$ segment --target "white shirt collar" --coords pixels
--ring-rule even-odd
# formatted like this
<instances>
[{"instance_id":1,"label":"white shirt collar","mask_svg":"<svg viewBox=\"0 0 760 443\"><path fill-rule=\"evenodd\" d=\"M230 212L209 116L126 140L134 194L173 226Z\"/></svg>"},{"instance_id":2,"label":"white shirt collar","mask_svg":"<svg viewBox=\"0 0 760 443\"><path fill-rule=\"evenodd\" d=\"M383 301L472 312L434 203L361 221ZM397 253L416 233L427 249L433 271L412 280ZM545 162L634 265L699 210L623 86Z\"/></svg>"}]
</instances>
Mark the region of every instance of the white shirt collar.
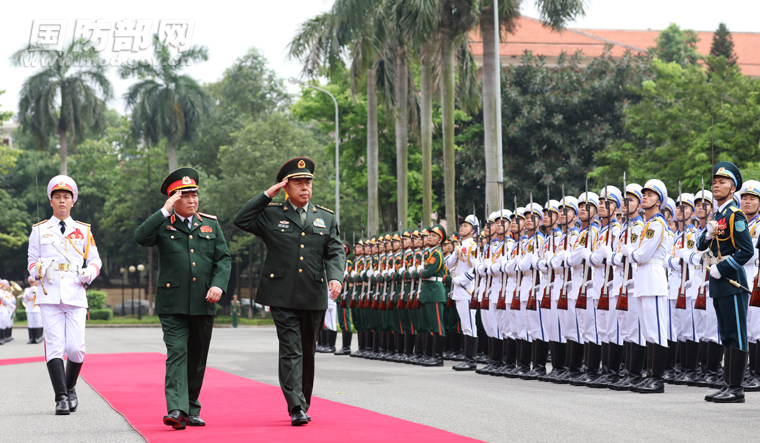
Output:
<instances>
[{"instance_id":1,"label":"white shirt collar","mask_svg":"<svg viewBox=\"0 0 760 443\"><path fill-rule=\"evenodd\" d=\"M725 207L733 201L733 197L729 198L723 204L718 208L718 212L722 212Z\"/></svg>"}]
</instances>

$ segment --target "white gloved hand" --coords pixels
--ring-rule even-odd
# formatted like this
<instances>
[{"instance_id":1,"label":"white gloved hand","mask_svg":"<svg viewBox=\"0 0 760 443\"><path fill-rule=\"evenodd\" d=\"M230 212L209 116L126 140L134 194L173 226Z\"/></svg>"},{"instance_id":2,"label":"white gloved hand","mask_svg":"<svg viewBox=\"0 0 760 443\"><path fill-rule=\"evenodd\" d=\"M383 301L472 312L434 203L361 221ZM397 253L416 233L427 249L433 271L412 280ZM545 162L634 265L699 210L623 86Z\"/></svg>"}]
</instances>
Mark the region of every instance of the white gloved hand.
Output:
<instances>
[{"instance_id":1,"label":"white gloved hand","mask_svg":"<svg viewBox=\"0 0 760 443\"><path fill-rule=\"evenodd\" d=\"M533 254L529 253L528 252L520 261L518 267L519 270L524 272L530 270L531 262L530 256Z\"/></svg>"},{"instance_id":2,"label":"white gloved hand","mask_svg":"<svg viewBox=\"0 0 760 443\"><path fill-rule=\"evenodd\" d=\"M599 251L605 259L609 262L611 258L612 254L612 250L610 246L606 245L602 245L599 249Z\"/></svg>"},{"instance_id":3,"label":"white gloved hand","mask_svg":"<svg viewBox=\"0 0 760 443\"><path fill-rule=\"evenodd\" d=\"M547 263L556 255L551 251L547 251L544 255L544 260L548 261L547 262Z\"/></svg>"},{"instance_id":4,"label":"white gloved hand","mask_svg":"<svg viewBox=\"0 0 760 443\"><path fill-rule=\"evenodd\" d=\"M481 277L486 277L487 275L487 273L486 266L482 263L477 266L476 271Z\"/></svg>"},{"instance_id":5,"label":"white gloved hand","mask_svg":"<svg viewBox=\"0 0 760 443\"><path fill-rule=\"evenodd\" d=\"M705 240L710 240L713 238L714 232L717 227L717 222L714 220L709 221L706 226Z\"/></svg>"},{"instance_id":6,"label":"white gloved hand","mask_svg":"<svg viewBox=\"0 0 760 443\"><path fill-rule=\"evenodd\" d=\"M633 251L633 247L629 244L625 244L620 247L620 253L626 257L630 258L631 255Z\"/></svg>"},{"instance_id":7,"label":"white gloved hand","mask_svg":"<svg viewBox=\"0 0 760 443\"><path fill-rule=\"evenodd\" d=\"M80 284L90 284L97 276L97 272L94 266L89 266L79 271L77 275L77 279Z\"/></svg>"},{"instance_id":8,"label":"white gloved hand","mask_svg":"<svg viewBox=\"0 0 760 443\"><path fill-rule=\"evenodd\" d=\"M583 248L581 251L581 255L584 260L589 261L589 259L591 255L591 250L587 248Z\"/></svg>"},{"instance_id":9,"label":"white gloved hand","mask_svg":"<svg viewBox=\"0 0 760 443\"><path fill-rule=\"evenodd\" d=\"M464 275L460 275L456 277L452 280L454 284L464 288L469 282L469 281Z\"/></svg>"},{"instance_id":10,"label":"white gloved hand","mask_svg":"<svg viewBox=\"0 0 760 443\"><path fill-rule=\"evenodd\" d=\"M539 259L539 256L536 254L530 254L531 267L534 268L536 268L537 263Z\"/></svg>"},{"instance_id":11,"label":"white gloved hand","mask_svg":"<svg viewBox=\"0 0 760 443\"><path fill-rule=\"evenodd\" d=\"M626 281L626 285L629 291L634 289L634 280L632 279Z\"/></svg>"},{"instance_id":12,"label":"white gloved hand","mask_svg":"<svg viewBox=\"0 0 760 443\"><path fill-rule=\"evenodd\" d=\"M712 266L710 269L710 276L716 280L720 280L722 277L722 276L717 267L718 266Z\"/></svg>"},{"instance_id":13,"label":"white gloved hand","mask_svg":"<svg viewBox=\"0 0 760 443\"><path fill-rule=\"evenodd\" d=\"M491 275L501 274L501 263L495 263L489 266L490 270L489 271Z\"/></svg>"},{"instance_id":14,"label":"white gloved hand","mask_svg":"<svg viewBox=\"0 0 760 443\"><path fill-rule=\"evenodd\" d=\"M402 273L406 272L406 267L407 266L403 265L399 268L398 273L400 274L404 274Z\"/></svg>"}]
</instances>

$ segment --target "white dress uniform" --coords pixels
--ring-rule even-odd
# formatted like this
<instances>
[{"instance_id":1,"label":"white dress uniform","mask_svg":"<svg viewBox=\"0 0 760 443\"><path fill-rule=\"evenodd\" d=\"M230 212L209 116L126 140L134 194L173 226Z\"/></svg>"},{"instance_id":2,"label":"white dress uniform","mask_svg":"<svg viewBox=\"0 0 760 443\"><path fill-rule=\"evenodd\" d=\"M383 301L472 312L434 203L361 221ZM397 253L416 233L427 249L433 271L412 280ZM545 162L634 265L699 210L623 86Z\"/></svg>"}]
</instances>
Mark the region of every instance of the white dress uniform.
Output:
<instances>
[{"instance_id":1,"label":"white dress uniform","mask_svg":"<svg viewBox=\"0 0 760 443\"><path fill-rule=\"evenodd\" d=\"M598 340L597 344L604 342L622 345L623 343L618 325L616 310L617 297L622 281L622 277L613 266L609 269L613 274L613 280L608 282L607 267L605 251L608 246L611 250L616 248L622 225L614 219L611 224L602 226L593 251L589 257L589 263L594 267L592 288L588 292L593 298L595 308ZM606 284L608 288L609 310L604 310L597 309L602 290Z\"/></svg>"},{"instance_id":2,"label":"white dress uniform","mask_svg":"<svg viewBox=\"0 0 760 443\"><path fill-rule=\"evenodd\" d=\"M709 295L709 276L705 274L705 270L702 260L706 251L699 251L695 249L689 257L689 264L693 266L695 283L690 286L692 296L693 306L695 306L701 292L706 301L705 305L707 309L693 309L695 334L700 341L721 344L716 312ZM699 238L705 229L700 227L695 231L695 237Z\"/></svg>"},{"instance_id":3,"label":"white dress uniform","mask_svg":"<svg viewBox=\"0 0 760 443\"><path fill-rule=\"evenodd\" d=\"M463 334L472 337L477 337L476 316L477 311L469 308L471 297L471 293L474 288L475 269L480 263L478 256L478 247L475 241L471 237L461 241L455 252L449 255L446 264L452 276L452 298L455 302L456 308L458 313Z\"/></svg>"},{"instance_id":4,"label":"white dress uniform","mask_svg":"<svg viewBox=\"0 0 760 443\"><path fill-rule=\"evenodd\" d=\"M695 227L690 224L683 231L676 233L674 240L672 255L667 258L666 263L671 272L670 276L669 285L670 298L677 301L680 288L684 279L683 272L683 266L679 259L683 259L687 267L687 274L683 289L685 301L685 309L678 309L674 307L672 312L676 327L675 336L677 341L683 342L687 340L698 341L696 337L694 325L692 292L689 289L691 285L695 283L692 277L693 272L687 261L690 255L695 251L696 242Z\"/></svg>"},{"instance_id":5,"label":"white dress uniform","mask_svg":"<svg viewBox=\"0 0 760 443\"><path fill-rule=\"evenodd\" d=\"M562 257L565 253L566 243L568 244L567 251L571 250L571 245L575 243L579 231L574 227L569 228L569 235L559 228L561 235L556 245L554 256L550 257L546 261L547 266L555 273L555 279L551 294L553 311L555 311L557 327L557 338L551 340L561 343L566 343L566 336L565 331L569 327L577 331L576 322L573 305L572 322L569 324L569 315L566 314L567 310L560 310L556 308L564 286L566 291L571 290L571 282L565 285L565 277L566 269ZM568 303L568 311L570 308L570 303Z\"/></svg>"},{"instance_id":6,"label":"white dress uniform","mask_svg":"<svg viewBox=\"0 0 760 443\"><path fill-rule=\"evenodd\" d=\"M493 240L489 240L483 250L481 262L477 268L480 278L480 283L478 288L479 300L481 304L481 319L485 332L488 337L501 339L501 334L499 330L495 314L495 306L499 299L492 299L493 287L491 271L491 267L498 258L496 256L499 252L501 244L495 236ZM488 309L483 309L486 292L488 290Z\"/></svg>"},{"instance_id":7,"label":"white dress uniform","mask_svg":"<svg viewBox=\"0 0 760 443\"><path fill-rule=\"evenodd\" d=\"M636 279L636 273L637 263L630 262L631 271L633 277L632 281L627 281L627 276L624 275L625 271L623 265L625 258L620 252L621 247L626 243L626 238L630 227L630 243L636 245L643 233L644 225L642 217L638 216L630 219L627 223L623 225L617 243L616 251L612 256L613 265L616 267L617 273L621 279L621 286L626 283L628 290L628 310L616 310L621 334L623 340L641 346L645 346L645 340L641 334L638 313L638 305L634 298L637 290L635 283ZM616 293L619 297L620 292Z\"/></svg>"},{"instance_id":8,"label":"white dress uniform","mask_svg":"<svg viewBox=\"0 0 760 443\"><path fill-rule=\"evenodd\" d=\"M545 243L545 237L540 231L536 230L534 234L527 238L526 252L523 257L519 265L519 269L523 274L520 289L520 310L524 316L526 327L528 334L528 341L531 342L536 339L548 342L543 325L542 310L540 309L541 295L541 289L544 282L540 281L538 286L535 285L534 272L541 279L540 270L537 265ZM533 290L536 294L536 310L528 310L526 306Z\"/></svg>"},{"instance_id":9,"label":"white dress uniform","mask_svg":"<svg viewBox=\"0 0 760 443\"><path fill-rule=\"evenodd\" d=\"M508 337L517 340L528 340L527 326L525 321L525 317L520 309L512 309L512 302L515 295L520 302L520 308L522 308L522 296L521 292L523 276L523 272L519 269L519 265L526 252L528 245L528 236L521 235L519 246L514 246L512 259L504 265L503 270L508 274L508 280L506 289L507 318L508 330L509 328Z\"/></svg>"},{"instance_id":10,"label":"white dress uniform","mask_svg":"<svg viewBox=\"0 0 760 443\"><path fill-rule=\"evenodd\" d=\"M756 342L760 341L760 308L749 305L747 317L747 333L749 342ZM758 271L758 248L753 248L754 256L743 266L747 275L748 284L753 285ZM752 237L753 246L757 244L760 233L760 228L757 227L760 220L760 215L755 215L748 223L749 230ZM750 290L755 288L751 285Z\"/></svg>"},{"instance_id":11,"label":"white dress uniform","mask_svg":"<svg viewBox=\"0 0 760 443\"><path fill-rule=\"evenodd\" d=\"M667 236L667 222L659 212L646 222L642 235L629 256L633 262L637 264L634 276L635 288L634 296L637 300L641 333L646 341L667 347L668 327L668 305L667 301L668 289L667 279L664 261L669 254Z\"/></svg>"},{"instance_id":12,"label":"white dress uniform","mask_svg":"<svg viewBox=\"0 0 760 443\"><path fill-rule=\"evenodd\" d=\"M664 242L668 253L663 264L665 268L668 284L668 293L667 298L668 302L667 313L668 320L667 331L667 340L672 342L677 340L677 332L679 327L676 315L676 305L678 289L677 285L673 291L675 279L672 274L672 270L668 265L667 260L671 257L674 250L674 246L676 233L667 226L666 235Z\"/></svg>"},{"instance_id":13,"label":"white dress uniform","mask_svg":"<svg viewBox=\"0 0 760 443\"><path fill-rule=\"evenodd\" d=\"M581 229L571 252L566 261L566 265L572 267L573 271L572 282L572 288L568 296L568 313L573 308L577 321L577 331L567 331L566 339L576 341L580 343L598 343L595 312L596 308L592 297L588 297L591 291L587 291L587 304L586 309L576 309L575 305L581 290L581 285L586 284L586 278L584 274L584 254L593 252L593 247L599 236L599 227L594 221L585 228ZM593 279L593 267L589 266L591 270Z\"/></svg>"},{"instance_id":14,"label":"white dress uniform","mask_svg":"<svg viewBox=\"0 0 760 443\"><path fill-rule=\"evenodd\" d=\"M26 288L25 289L22 298L26 311L28 327L31 328L42 328L41 308L35 303L37 291L40 286L31 286Z\"/></svg>"}]
</instances>

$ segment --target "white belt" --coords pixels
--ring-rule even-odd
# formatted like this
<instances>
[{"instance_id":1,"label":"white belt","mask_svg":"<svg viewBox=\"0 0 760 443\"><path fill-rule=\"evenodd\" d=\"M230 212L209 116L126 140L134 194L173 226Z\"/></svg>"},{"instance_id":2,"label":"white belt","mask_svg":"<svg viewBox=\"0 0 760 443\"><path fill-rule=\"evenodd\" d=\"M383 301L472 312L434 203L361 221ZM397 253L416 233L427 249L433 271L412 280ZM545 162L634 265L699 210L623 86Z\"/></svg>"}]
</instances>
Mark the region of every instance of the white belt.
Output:
<instances>
[{"instance_id":1,"label":"white belt","mask_svg":"<svg viewBox=\"0 0 760 443\"><path fill-rule=\"evenodd\" d=\"M644 263L640 263L640 265L643 264L658 264L662 266L664 266L664 260L662 259L657 259L653 258Z\"/></svg>"},{"instance_id":2,"label":"white belt","mask_svg":"<svg viewBox=\"0 0 760 443\"><path fill-rule=\"evenodd\" d=\"M427 281L433 281L442 282L443 280L443 278L441 277L431 277L429 278L425 278L422 280Z\"/></svg>"},{"instance_id":3,"label":"white belt","mask_svg":"<svg viewBox=\"0 0 760 443\"><path fill-rule=\"evenodd\" d=\"M81 266L77 264L73 265L71 265L67 263L57 263L52 266L53 271L64 272L69 272L78 273Z\"/></svg>"}]
</instances>

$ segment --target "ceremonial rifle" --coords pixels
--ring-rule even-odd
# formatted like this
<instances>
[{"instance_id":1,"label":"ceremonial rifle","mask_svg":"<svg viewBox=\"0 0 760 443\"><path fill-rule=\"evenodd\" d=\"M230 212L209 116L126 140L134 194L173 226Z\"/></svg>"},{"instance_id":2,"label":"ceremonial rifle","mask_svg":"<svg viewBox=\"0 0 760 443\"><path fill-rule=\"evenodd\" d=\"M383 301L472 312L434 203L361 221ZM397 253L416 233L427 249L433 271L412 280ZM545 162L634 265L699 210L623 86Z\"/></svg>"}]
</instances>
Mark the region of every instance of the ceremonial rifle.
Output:
<instances>
[{"instance_id":1,"label":"ceremonial rifle","mask_svg":"<svg viewBox=\"0 0 760 443\"><path fill-rule=\"evenodd\" d=\"M598 309L600 310L609 311L609 291L614 278L614 272L612 268L612 260L606 260L605 258L604 263L605 267L604 272L603 284L600 297L598 304ZM607 214L607 228L605 242L607 247L610 247L611 242L612 224L613 221L610 209L610 197L609 190L607 186L607 178L605 175L605 184L604 188L605 202L605 206Z\"/></svg>"},{"instance_id":2,"label":"ceremonial rifle","mask_svg":"<svg viewBox=\"0 0 760 443\"><path fill-rule=\"evenodd\" d=\"M502 283L497 301L496 308L498 310L506 310L506 306L504 290L507 285L508 278L505 274L502 267L500 265L501 277L501 281ZM501 196L500 209L500 217L502 226L503 236L503 241L501 247L500 258L506 259L506 252L505 248L508 235L511 236L511 233L507 234L505 226L503 208L504 208L503 195L504 193L502 188Z\"/></svg>"},{"instance_id":3,"label":"ceremonial rifle","mask_svg":"<svg viewBox=\"0 0 760 443\"><path fill-rule=\"evenodd\" d=\"M530 289L528 302L527 300L526 310L537 310L537 302L536 298L537 296L536 292L540 286L539 272L538 272L537 268L531 265L531 271L532 273L531 277L533 285ZM529 253L538 253L538 248L537 239L539 231L538 227L536 225L534 212L532 192L530 192L530 198L529 211L532 223L534 229L532 245L532 250L528 250Z\"/></svg>"},{"instance_id":4,"label":"ceremonial rifle","mask_svg":"<svg viewBox=\"0 0 760 443\"><path fill-rule=\"evenodd\" d=\"M510 306L510 310L520 310L520 300L519 291L521 284L522 277L522 272L515 266L516 277L516 281L512 299ZM519 218L517 212L517 203L516 196L514 196L515 214L515 221L517 224L517 239L516 254L514 260L518 260L521 255L521 245L522 233L519 226Z\"/></svg>"},{"instance_id":5,"label":"ceremonial rifle","mask_svg":"<svg viewBox=\"0 0 760 443\"><path fill-rule=\"evenodd\" d=\"M355 301L357 289L356 275L359 275L359 264L360 258L356 253L355 230L352 235L353 235L353 243L355 256L354 267L356 274L353 278L354 279L353 284L353 288L348 307L352 309L356 308L356 299ZM362 250L363 253L363 247Z\"/></svg>"},{"instance_id":6,"label":"ceremonial rifle","mask_svg":"<svg viewBox=\"0 0 760 443\"><path fill-rule=\"evenodd\" d=\"M392 268L393 272L391 276L391 283L390 292L387 294L385 302L385 310L394 310L395 304L392 298L395 294L395 282L396 284L395 276L398 271L396 259L397 252L393 252L392 261ZM393 237L391 240L391 249L393 249ZM401 257L403 258L403 254ZM403 246L403 239L402 244Z\"/></svg>"},{"instance_id":7,"label":"ceremonial rifle","mask_svg":"<svg viewBox=\"0 0 760 443\"><path fill-rule=\"evenodd\" d=\"M549 282L545 285L540 308L544 309L551 309L551 293L555 280L555 271L549 267L546 272L550 274ZM547 212L549 219L549 224L548 235L550 236L548 242L548 250L554 255L555 249L554 232L552 227L550 203L549 185L547 183Z\"/></svg>"},{"instance_id":8,"label":"ceremonial rifle","mask_svg":"<svg viewBox=\"0 0 760 443\"><path fill-rule=\"evenodd\" d=\"M406 258L406 250L404 244L404 237L402 232L401 238L402 252L401 256L401 260L404 270L401 274L401 278L400 282L401 286L398 299L396 305L396 309L405 309L405 303L403 299L405 286L406 286L405 275L408 264Z\"/></svg>"},{"instance_id":9,"label":"ceremonial rifle","mask_svg":"<svg viewBox=\"0 0 760 443\"><path fill-rule=\"evenodd\" d=\"M707 266L703 266L704 280L700 285L698 289L697 297L695 301L694 309L702 310L706 310L706 298L705 287L709 279L709 273L707 269ZM704 180L702 177L701 181L701 185L702 189L701 198L703 212L705 216L704 221L705 230L708 222L707 205L705 196L704 185ZM706 261L703 253L703 259L702 264Z\"/></svg>"},{"instance_id":10,"label":"ceremonial rifle","mask_svg":"<svg viewBox=\"0 0 760 443\"><path fill-rule=\"evenodd\" d=\"M409 295L407 300L405 308L408 309L413 309L414 305L414 301L415 285L416 281L413 277L413 272L417 265L417 255L414 250L414 246L413 244L414 240L412 240L412 269L409 273L411 282Z\"/></svg>"},{"instance_id":11,"label":"ceremonial rifle","mask_svg":"<svg viewBox=\"0 0 760 443\"><path fill-rule=\"evenodd\" d=\"M686 288L686 283L689 279L688 274L688 266L685 259L681 258L681 279L676 304L676 309L686 309L686 300L685 296ZM680 179L678 183L679 189L679 198L681 198L681 212L682 214L680 223L681 241L679 249L683 250L686 246L687 237L685 219L684 203L682 197L681 182ZM676 217L676 224L679 225L678 217Z\"/></svg>"},{"instance_id":12,"label":"ceremonial rifle","mask_svg":"<svg viewBox=\"0 0 760 443\"><path fill-rule=\"evenodd\" d=\"M568 310L568 303L567 288L570 283L572 278L572 274L569 267L563 265L563 281L561 287L557 307L558 310ZM567 208L566 195L564 189L564 183L562 186L562 194L563 212L565 220L565 231L563 252L567 252L568 244L570 240L570 226L567 217Z\"/></svg>"},{"instance_id":13,"label":"ceremonial rifle","mask_svg":"<svg viewBox=\"0 0 760 443\"><path fill-rule=\"evenodd\" d=\"M385 265L387 262L387 258L385 262L383 256L379 255L378 258L378 270L375 275L376 281L376 285L375 292L373 295L371 309L376 310L380 310L380 297L384 296L385 286L385 279L382 274L385 270ZM380 285L380 277L383 281L382 292L379 291Z\"/></svg>"},{"instance_id":14,"label":"ceremonial rifle","mask_svg":"<svg viewBox=\"0 0 760 443\"><path fill-rule=\"evenodd\" d=\"M478 290L480 275L477 271L477 267L473 267L474 277L474 283L472 291L469 291L471 298L469 308L475 310L480 309L480 303L478 299ZM476 231L473 235L473 237L478 255L480 255L479 232Z\"/></svg>"},{"instance_id":15,"label":"ceremonial rifle","mask_svg":"<svg viewBox=\"0 0 760 443\"><path fill-rule=\"evenodd\" d=\"M480 308L482 310L490 310L490 298L489 294L490 286L492 279L492 274L490 269L490 265L484 265L487 273L486 278L486 282L484 286L484 291ZM492 239L491 240L492 233L489 227L488 236L486 239L486 244L484 254L484 263L490 259L492 255L491 253L492 245L491 247ZM486 204L486 217L489 217L488 207ZM487 218L485 223L488 223L488 218ZM477 288L474 288L475 292L477 292Z\"/></svg>"},{"instance_id":16,"label":"ceremonial rifle","mask_svg":"<svg viewBox=\"0 0 760 443\"><path fill-rule=\"evenodd\" d=\"M628 311L628 297L629 293L628 286L628 281L633 279L631 262L627 257L623 256L623 280L616 305L616 310L623 311ZM628 244L630 243L632 227L629 211L628 212L629 201L627 189L626 174L624 170L623 181L624 204L625 208L625 223L624 244Z\"/></svg>"},{"instance_id":17,"label":"ceremonial rifle","mask_svg":"<svg viewBox=\"0 0 760 443\"><path fill-rule=\"evenodd\" d=\"M591 268L589 265L588 260L583 259L583 269L582 278L583 280L579 288L579 293L576 302L576 309L586 309L587 305L587 286L591 280ZM591 249L591 236L592 220L590 216L590 204L588 192L588 179L586 179L585 204L587 215L587 223L585 241L583 247L586 248Z\"/></svg>"}]
</instances>

